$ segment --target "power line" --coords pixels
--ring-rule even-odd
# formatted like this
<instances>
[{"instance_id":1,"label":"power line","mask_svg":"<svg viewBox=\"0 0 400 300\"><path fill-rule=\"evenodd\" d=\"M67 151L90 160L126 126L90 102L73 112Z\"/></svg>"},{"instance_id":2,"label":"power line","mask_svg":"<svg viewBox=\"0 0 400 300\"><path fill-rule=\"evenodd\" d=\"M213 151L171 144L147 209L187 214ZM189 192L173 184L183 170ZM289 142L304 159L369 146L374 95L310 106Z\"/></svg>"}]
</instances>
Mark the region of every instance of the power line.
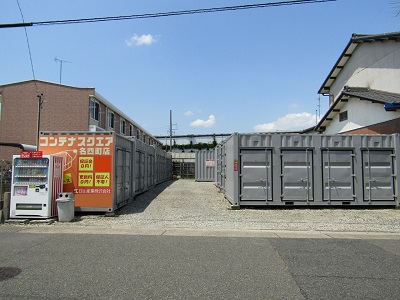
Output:
<instances>
[{"instance_id":1,"label":"power line","mask_svg":"<svg viewBox=\"0 0 400 300\"><path fill-rule=\"evenodd\" d=\"M25 32L25 35L28 49L30 61L32 74L35 84L37 94L38 93L38 89L37 87L35 75L33 63L30 46L29 40L27 32L26 27L24 28ZM22 10L18 0L16 0L21 16L23 22L25 23L25 22Z\"/></svg>"},{"instance_id":2,"label":"power line","mask_svg":"<svg viewBox=\"0 0 400 300\"><path fill-rule=\"evenodd\" d=\"M7 24L0 24L0 28L23 27L35 26L56 25L102 22L123 20L142 19L164 17L184 15L199 14L217 12L232 11L250 9L271 7L296 5L316 3L334 2L338 0L293 0L291 1L285 1L264 3L232 6L210 8L189 10L167 12L142 14L122 16L99 17L93 18L74 19L64 20L59 20L35 22Z\"/></svg>"}]
</instances>

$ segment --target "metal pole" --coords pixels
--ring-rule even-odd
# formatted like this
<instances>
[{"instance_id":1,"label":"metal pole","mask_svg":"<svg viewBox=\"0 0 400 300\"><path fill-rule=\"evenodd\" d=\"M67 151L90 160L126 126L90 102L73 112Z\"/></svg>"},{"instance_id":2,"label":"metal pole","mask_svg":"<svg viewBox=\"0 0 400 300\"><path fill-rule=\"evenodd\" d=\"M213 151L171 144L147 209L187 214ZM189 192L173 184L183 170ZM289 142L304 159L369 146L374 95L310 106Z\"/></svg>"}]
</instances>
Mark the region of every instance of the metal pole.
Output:
<instances>
[{"instance_id":1,"label":"metal pole","mask_svg":"<svg viewBox=\"0 0 400 300\"><path fill-rule=\"evenodd\" d=\"M57 57L54 59L56 63L59 62L60 64L60 72L59 79L61 85L62 79L62 70L63 64L64 62L68 63L72 63L70 61L59 59Z\"/></svg>"},{"instance_id":2,"label":"metal pole","mask_svg":"<svg viewBox=\"0 0 400 300\"><path fill-rule=\"evenodd\" d=\"M62 77L62 68L63 62L64 61L60 60L60 83L61 85Z\"/></svg>"},{"instance_id":3,"label":"metal pole","mask_svg":"<svg viewBox=\"0 0 400 300\"><path fill-rule=\"evenodd\" d=\"M43 94L39 94L41 95L37 95L38 99L38 109L37 126L37 135L36 150L40 149L39 148L40 130L41 111L41 110L43 102L42 98L43 96Z\"/></svg>"},{"instance_id":4,"label":"metal pole","mask_svg":"<svg viewBox=\"0 0 400 300\"><path fill-rule=\"evenodd\" d=\"M172 110L170 110L170 150L172 153Z\"/></svg>"}]
</instances>

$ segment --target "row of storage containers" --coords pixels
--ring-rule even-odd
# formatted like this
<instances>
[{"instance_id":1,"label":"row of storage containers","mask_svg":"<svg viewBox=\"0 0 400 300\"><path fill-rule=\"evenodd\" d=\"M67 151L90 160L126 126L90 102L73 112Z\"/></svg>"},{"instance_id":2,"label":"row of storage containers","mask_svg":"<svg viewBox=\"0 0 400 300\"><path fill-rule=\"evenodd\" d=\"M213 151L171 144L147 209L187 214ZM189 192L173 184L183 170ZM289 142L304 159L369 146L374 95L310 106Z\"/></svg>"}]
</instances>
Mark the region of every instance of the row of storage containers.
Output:
<instances>
[{"instance_id":1,"label":"row of storage containers","mask_svg":"<svg viewBox=\"0 0 400 300\"><path fill-rule=\"evenodd\" d=\"M295 205L310 206L349 206L353 205L364 206L368 205L381 206L399 206L398 192L399 188L399 165L400 139L398 134L388 135L315 135L289 134L240 134L236 133L215 147L215 183L225 195L226 199L234 206L291 206Z\"/></svg>"},{"instance_id":2,"label":"row of storage containers","mask_svg":"<svg viewBox=\"0 0 400 300\"><path fill-rule=\"evenodd\" d=\"M39 149L44 154L60 156L64 158L63 191L74 193L76 211L89 211L112 212L133 200L135 196L146 191L158 184L172 178L172 166L171 155L159 148L144 143L131 137L122 136L112 132L41 132Z\"/></svg>"}]
</instances>

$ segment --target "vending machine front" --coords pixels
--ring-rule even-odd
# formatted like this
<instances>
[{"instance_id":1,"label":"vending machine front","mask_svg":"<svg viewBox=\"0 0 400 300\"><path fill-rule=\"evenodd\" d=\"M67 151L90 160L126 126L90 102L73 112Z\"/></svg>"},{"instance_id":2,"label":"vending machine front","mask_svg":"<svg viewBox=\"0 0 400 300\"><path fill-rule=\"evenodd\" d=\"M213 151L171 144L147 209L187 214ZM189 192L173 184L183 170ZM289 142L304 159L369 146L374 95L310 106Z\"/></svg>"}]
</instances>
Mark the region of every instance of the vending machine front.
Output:
<instances>
[{"instance_id":1,"label":"vending machine front","mask_svg":"<svg viewBox=\"0 0 400 300\"><path fill-rule=\"evenodd\" d=\"M57 215L57 208L56 199L58 194L63 191L63 158L51 155L41 155L41 151L35 151L31 152L21 152L21 155L13 155L12 183L10 205L10 218L49 218Z\"/></svg>"}]
</instances>

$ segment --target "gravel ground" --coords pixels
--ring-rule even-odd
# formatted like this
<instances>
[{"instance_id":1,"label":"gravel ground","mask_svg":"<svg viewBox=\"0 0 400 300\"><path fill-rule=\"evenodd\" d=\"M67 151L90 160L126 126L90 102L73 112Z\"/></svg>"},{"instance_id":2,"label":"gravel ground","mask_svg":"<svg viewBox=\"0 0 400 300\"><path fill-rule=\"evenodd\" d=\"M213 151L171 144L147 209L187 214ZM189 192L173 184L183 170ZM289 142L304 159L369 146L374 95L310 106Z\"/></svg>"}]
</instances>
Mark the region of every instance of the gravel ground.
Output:
<instances>
[{"instance_id":1,"label":"gravel ground","mask_svg":"<svg viewBox=\"0 0 400 300\"><path fill-rule=\"evenodd\" d=\"M117 211L117 217L106 217L102 214L77 214L74 222L55 222L50 226L79 226L83 227L90 226L112 228L175 228L237 230L280 230L358 232L395 233L400 233L400 209L391 208L355 209L334 209L272 208L243 208L239 210L231 210L228 202L212 182L196 182L192 180L185 180L181 179L160 184L151 190L136 197L135 201Z\"/></svg>"}]
</instances>

